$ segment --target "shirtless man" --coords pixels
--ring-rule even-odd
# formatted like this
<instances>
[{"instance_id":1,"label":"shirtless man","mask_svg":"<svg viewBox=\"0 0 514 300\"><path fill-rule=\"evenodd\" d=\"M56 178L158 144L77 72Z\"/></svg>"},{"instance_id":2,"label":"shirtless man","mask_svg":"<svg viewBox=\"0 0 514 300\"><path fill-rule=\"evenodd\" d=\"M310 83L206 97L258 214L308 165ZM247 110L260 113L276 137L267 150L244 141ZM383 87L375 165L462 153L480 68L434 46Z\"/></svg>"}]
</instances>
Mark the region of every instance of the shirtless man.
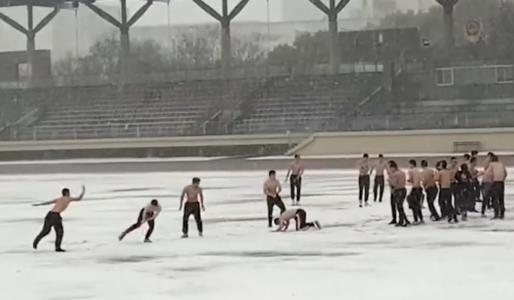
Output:
<instances>
[{"instance_id":1,"label":"shirtless man","mask_svg":"<svg viewBox=\"0 0 514 300\"><path fill-rule=\"evenodd\" d=\"M139 213L137 220L137 222L132 225L127 229L118 237L121 242L125 236L129 233L138 228L144 223L148 223L148 229L144 241L146 243L151 243L150 237L153 232L155 225L155 220L158 216L162 210L162 208L156 199L153 199L147 206L142 208Z\"/></svg>"},{"instance_id":2,"label":"shirtless man","mask_svg":"<svg viewBox=\"0 0 514 300\"><path fill-rule=\"evenodd\" d=\"M482 176L481 190L482 194L482 200L483 198L482 204L481 214L484 218L486 209L492 208L492 193L493 177L491 173L487 174L486 171L495 153L489 152L483 162L483 171L479 171L479 176Z\"/></svg>"},{"instance_id":3,"label":"shirtless man","mask_svg":"<svg viewBox=\"0 0 514 300\"><path fill-rule=\"evenodd\" d=\"M494 155L492 157L488 167L486 171L487 176L493 179L492 187L491 191L492 195L494 211L494 215L493 219L504 219L505 213L504 192L505 194L505 181L507 177L507 171L505 167L501 161L500 163L498 156Z\"/></svg>"},{"instance_id":4,"label":"shirtless man","mask_svg":"<svg viewBox=\"0 0 514 300\"><path fill-rule=\"evenodd\" d=\"M385 180L384 173L387 168L387 162L382 154L379 154L378 159L370 173L370 174L374 172L375 172L373 192L374 200L374 202L376 202L378 197L380 203L381 202L382 202L384 190Z\"/></svg>"},{"instance_id":5,"label":"shirtless man","mask_svg":"<svg viewBox=\"0 0 514 300\"><path fill-rule=\"evenodd\" d=\"M411 191L408 197L409 206L413 212L414 224L420 224L424 223L422 211L422 205L421 201L422 197L422 189L421 185L422 179L421 173L417 169L417 162L414 160L410 160L409 163L410 166L408 172L408 181L411 185Z\"/></svg>"},{"instance_id":6,"label":"shirtless man","mask_svg":"<svg viewBox=\"0 0 514 300\"><path fill-rule=\"evenodd\" d=\"M421 161L422 172L421 172L423 187L425 191L429 208L431 214L431 218L434 222L440 220L439 214L435 208L434 203L438 193L438 189L436 183L436 172L432 169L428 167L428 163L425 159Z\"/></svg>"},{"instance_id":7,"label":"shirtless man","mask_svg":"<svg viewBox=\"0 0 514 300\"><path fill-rule=\"evenodd\" d=\"M269 178L264 182L263 187L263 191L266 196L267 200L268 219L268 225L271 229L273 218L273 209L275 205L279 207L281 215L286 209L285 206L279 194L282 190L280 183L276 178L276 170L269 170Z\"/></svg>"},{"instance_id":8,"label":"shirtless man","mask_svg":"<svg viewBox=\"0 0 514 300\"><path fill-rule=\"evenodd\" d=\"M447 169L447 163L444 159L441 163L441 169L437 174L436 178L440 188L439 199L440 206L441 210L441 217L448 217L448 221L451 222L453 221L452 216L453 218L454 210L452 203L452 189L451 191L452 178L455 178L455 175L452 176L452 171Z\"/></svg>"},{"instance_id":9,"label":"shirtless man","mask_svg":"<svg viewBox=\"0 0 514 300\"><path fill-rule=\"evenodd\" d=\"M456 174L459 170L459 165L458 161L456 157L451 157L450 160L450 165L449 169L451 178L450 176L451 186L450 184L451 193L453 197L453 201L455 204L457 197L457 185L455 177Z\"/></svg>"},{"instance_id":10,"label":"shirtless man","mask_svg":"<svg viewBox=\"0 0 514 300\"><path fill-rule=\"evenodd\" d=\"M304 172L304 167L300 157L300 155L296 154L294 160L290 165L286 178L289 178L290 184L290 194L292 202L292 205L299 205L301 196L302 177Z\"/></svg>"},{"instance_id":11,"label":"shirtless man","mask_svg":"<svg viewBox=\"0 0 514 300\"><path fill-rule=\"evenodd\" d=\"M85 194L85 188L83 185L81 194L77 197L70 197L70 191L67 187L62 190L62 196L58 198L51 201L35 204L32 206L40 206L54 204L53 208L49 211L45 218L44 224L42 230L38 235L33 242L33 248L36 250L41 239L48 235L53 227L56 233L55 248L55 252L66 252L61 247L64 232L63 227L61 213L66 210L70 203L73 202L82 200Z\"/></svg>"},{"instance_id":12,"label":"shirtless man","mask_svg":"<svg viewBox=\"0 0 514 300\"><path fill-rule=\"evenodd\" d=\"M184 188L180 198L180 202L179 211L181 211L183 206L184 198L186 197L183 215L182 238L188 238L188 231L189 219L192 214L195 220L200 237L204 236L203 235L203 225L201 217L201 210L205 211L203 191L200 187L200 178L196 177L192 179L192 184L187 186Z\"/></svg>"},{"instance_id":13,"label":"shirtless man","mask_svg":"<svg viewBox=\"0 0 514 300\"><path fill-rule=\"evenodd\" d=\"M472 176L472 185L471 190L472 194L472 198L470 198L470 204L469 211L474 212L478 212L476 208L476 203L481 200L480 199L481 192L480 185L479 176L479 172L477 168L478 160L477 162L477 157L473 156L471 156L469 166L469 170Z\"/></svg>"},{"instance_id":14,"label":"shirtless man","mask_svg":"<svg viewBox=\"0 0 514 300\"><path fill-rule=\"evenodd\" d=\"M393 197L395 204L395 208L398 212L399 220L395 226L405 227L410 224L405 213L403 206L404 201L407 193L406 188L406 174L398 168L397 163L391 160L389 163L390 174L389 179L389 183L393 190Z\"/></svg>"},{"instance_id":15,"label":"shirtless man","mask_svg":"<svg viewBox=\"0 0 514 300\"><path fill-rule=\"evenodd\" d=\"M285 211L281 214L279 218L274 219L274 223L279 226L276 232L283 231L287 231L291 220L295 220L296 227L296 231L305 230L311 228L322 229L318 221L310 222L306 222L307 216L305 210L301 209L290 209Z\"/></svg>"},{"instance_id":16,"label":"shirtless man","mask_svg":"<svg viewBox=\"0 0 514 300\"><path fill-rule=\"evenodd\" d=\"M364 154L362 159L357 162L357 166L359 173L358 181L359 189L359 207L363 207L363 195L366 206L368 205L369 195L370 177L369 156L368 154Z\"/></svg>"}]
</instances>

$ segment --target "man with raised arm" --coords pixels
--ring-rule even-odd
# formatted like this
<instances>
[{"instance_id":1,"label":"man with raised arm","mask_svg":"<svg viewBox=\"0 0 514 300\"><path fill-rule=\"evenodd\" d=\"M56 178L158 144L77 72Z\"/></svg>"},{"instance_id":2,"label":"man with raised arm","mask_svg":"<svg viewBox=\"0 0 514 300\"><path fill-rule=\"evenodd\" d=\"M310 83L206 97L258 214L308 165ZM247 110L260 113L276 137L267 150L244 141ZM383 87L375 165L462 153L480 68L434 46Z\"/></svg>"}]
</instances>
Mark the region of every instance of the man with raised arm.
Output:
<instances>
[{"instance_id":1,"label":"man with raised arm","mask_svg":"<svg viewBox=\"0 0 514 300\"><path fill-rule=\"evenodd\" d=\"M33 206L40 206L49 205L53 204L53 208L48 212L45 218L43 227L41 231L38 235L33 242L33 248L36 250L40 241L46 236L50 233L51 229L54 228L56 234L55 247L55 252L66 252L61 246L64 232L63 227L61 213L66 210L70 203L73 202L82 200L85 194L85 186L82 186L82 190L81 194L77 197L70 197L70 191L68 188L64 188L60 197L55 199L51 201L34 204Z\"/></svg>"},{"instance_id":2,"label":"man with raised arm","mask_svg":"<svg viewBox=\"0 0 514 300\"><path fill-rule=\"evenodd\" d=\"M182 229L183 233L182 238L188 238L188 230L189 218L192 214L195 220L200 237L203 236L203 225L201 217L201 210L205 211L203 191L200 187L200 178L196 177L192 179L192 184L187 186L184 188L180 198L180 203L179 210L182 210L184 199L186 197L186 201L184 209L183 218L183 227Z\"/></svg>"}]
</instances>

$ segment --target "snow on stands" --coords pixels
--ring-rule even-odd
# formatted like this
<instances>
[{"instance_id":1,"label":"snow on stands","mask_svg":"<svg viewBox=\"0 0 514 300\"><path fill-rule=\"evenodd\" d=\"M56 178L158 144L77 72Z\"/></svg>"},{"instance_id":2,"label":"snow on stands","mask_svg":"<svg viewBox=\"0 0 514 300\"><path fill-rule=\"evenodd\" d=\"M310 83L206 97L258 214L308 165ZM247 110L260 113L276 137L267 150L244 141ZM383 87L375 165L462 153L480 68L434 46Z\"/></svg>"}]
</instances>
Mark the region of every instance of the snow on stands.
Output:
<instances>
[{"instance_id":1,"label":"snow on stands","mask_svg":"<svg viewBox=\"0 0 514 300\"><path fill-rule=\"evenodd\" d=\"M178 209L178 198L182 187L197 173L180 172L174 173L72 174L0 176L0 231L2 238L0 245L0 299L11 300L87 299L124 300L147 300L192 299L204 300L323 299L373 300L492 299L514 299L512 280L514 273L514 244L513 182L508 181L506 221L492 221L472 214L469 221L453 225L443 222L405 228L389 227L389 203L372 203L371 207L359 209L357 204L355 174L349 171L307 171L304 180L304 197L302 201L309 219L318 219L325 227L320 231L273 233L266 227L266 209L261 190L264 178L261 172L203 172L201 176L206 195L205 238L197 238L193 219L190 224L190 239L180 240L181 215ZM62 254L53 252L54 232L42 242L37 253L31 249L31 241L41 228L48 207L31 207L31 203L47 200L57 196L62 187L69 186L73 194L78 193L81 182L87 186L88 192L83 202L73 203L63 215L65 234L63 246L69 252ZM152 244L142 244L145 228L135 231L121 243L117 241L118 234L136 220L138 212L153 196L160 200L164 210L157 222ZM283 196L288 205L288 192L286 187Z\"/></svg>"}]
</instances>

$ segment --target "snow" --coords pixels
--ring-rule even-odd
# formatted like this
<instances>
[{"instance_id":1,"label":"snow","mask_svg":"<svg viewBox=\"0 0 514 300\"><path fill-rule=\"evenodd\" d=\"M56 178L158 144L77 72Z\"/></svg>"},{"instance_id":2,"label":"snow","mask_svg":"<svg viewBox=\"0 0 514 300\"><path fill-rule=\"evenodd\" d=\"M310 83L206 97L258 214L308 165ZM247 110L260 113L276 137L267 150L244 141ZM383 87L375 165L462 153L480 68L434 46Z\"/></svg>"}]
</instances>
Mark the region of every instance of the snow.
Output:
<instances>
[{"instance_id":1,"label":"snow","mask_svg":"<svg viewBox=\"0 0 514 300\"><path fill-rule=\"evenodd\" d=\"M355 175L353 171L316 170L305 174L303 204L309 219L318 219L324 226L323 231L272 233L266 226L266 210L261 188L267 172L243 172L161 173L20 175L0 176L0 232L3 240L0 244L0 299L13 300L87 299L124 300L197 299L201 300L264 299L347 299L351 300L402 299L514 299L513 277L514 223L511 204L512 182L507 183L507 213L505 221L492 221L472 214L469 221L454 225L443 222L408 228L396 228L386 225L389 220L388 190L385 194L386 203L372 203L371 207L357 208ZM31 242L40 229L48 207L31 207L31 203L53 199L65 185L77 194L83 182L87 187L87 194L83 202L73 203L63 215L65 232L63 247L70 252L62 254L53 252L54 232L41 242L38 252L31 249ZM180 240L181 214L178 210L178 199L181 189L194 176L200 175L205 190L207 210L204 214L205 238L197 237L194 219L190 220L190 239ZM136 220L139 209L156 196L165 209L158 220L151 244L142 244L145 228L133 232L121 243L116 240L118 234ZM287 187L282 195L289 204Z\"/></svg>"}]
</instances>

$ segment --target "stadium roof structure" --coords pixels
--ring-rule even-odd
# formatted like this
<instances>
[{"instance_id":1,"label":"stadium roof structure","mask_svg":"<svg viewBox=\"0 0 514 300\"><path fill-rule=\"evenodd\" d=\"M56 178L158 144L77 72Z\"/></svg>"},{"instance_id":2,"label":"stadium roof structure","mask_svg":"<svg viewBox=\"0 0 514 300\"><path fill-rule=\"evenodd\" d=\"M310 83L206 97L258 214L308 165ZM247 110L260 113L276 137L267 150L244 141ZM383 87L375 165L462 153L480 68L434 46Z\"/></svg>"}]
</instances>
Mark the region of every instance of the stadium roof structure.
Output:
<instances>
[{"instance_id":1,"label":"stadium roof structure","mask_svg":"<svg viewBox=\"0 0 514 300\"><path fill-rule=\"evenodd\" d=\"M74 1L72 0L0 0L0 8L9 7L27 6L30 5L38 7L48 7L52 8L59 7L59 8L72 7Z\"/></svg>"}]
</instances>

